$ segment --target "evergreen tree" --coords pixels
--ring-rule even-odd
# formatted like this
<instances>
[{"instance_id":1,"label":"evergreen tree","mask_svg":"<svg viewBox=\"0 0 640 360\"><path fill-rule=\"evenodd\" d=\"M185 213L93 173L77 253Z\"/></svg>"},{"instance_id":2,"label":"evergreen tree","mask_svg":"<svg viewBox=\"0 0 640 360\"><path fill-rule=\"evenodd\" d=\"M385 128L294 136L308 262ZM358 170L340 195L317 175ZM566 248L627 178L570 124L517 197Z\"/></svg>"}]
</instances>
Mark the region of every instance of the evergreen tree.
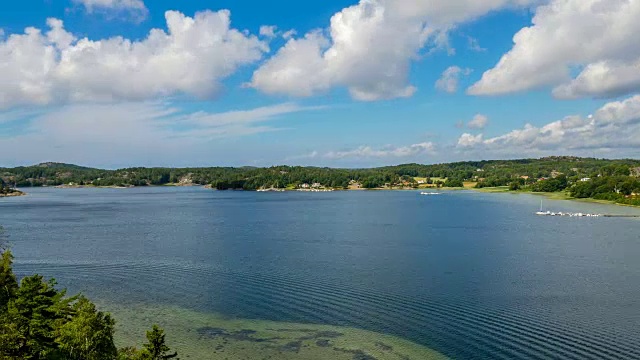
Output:
<instances>
[{"instance_id":1,"label":"evergreen tree","mask_svg":"<svg viewBox=\"0 0 640 360\"><path fill-rule=\"evenodd\" d=\"M57 348L55 340L55 328L59 321L63 321L69 315L68 308L68 299L64 300L64 292L55 291L55 281L45 282L42 276L35 275L23 279L14 295L7 304L7 310L3 315L2 321L0 321L0 355L11 358L24 359L43 359Z\"/></svg>"},{"instance_id":2,"label":"evergreen tree","mask_svg":"<svg viewBox=\"0 0 640 360\"><path fill-rule=\"evenodd\" d=\"M13 257L11 252L7 250L0 255L0 315L6 313L9 301L15 294L18 288L18 284L15 276L12 270ZM0 233L2 230L0 227Z\"/></svg>"},{"instance_id":3,"label":"evergreen tree","mask_svg":"<svg viewBox=\"0 0 640 360\"><path fill-rule=\"evenodd\" d=\"M56 340L59 345L61 355L64 359L73 360L106 360L115 359L117 352L113 339L115 322L110 315L101 312L97 310L94 304L84 297L80 297L78 301L72 305L73 312L73 316L71 320L63 324L57 331L58 335Z\"/></svg>"},{"instance_id":4,"label":"evergreen tree","mask_svg":"<svg viewBox=\"0 0 640 360\"><path fill-rule=\"evenodd\" d=\"M165 341L165 337L164 330L160 328L156 325L154 325L151 331L147 331L146 335L148 342L143 345L142 357L141 355L140 360L164 360L168 359L177 358L177 353L169 354L170 348L166 345Z\"/></svg>"}]
</instances>

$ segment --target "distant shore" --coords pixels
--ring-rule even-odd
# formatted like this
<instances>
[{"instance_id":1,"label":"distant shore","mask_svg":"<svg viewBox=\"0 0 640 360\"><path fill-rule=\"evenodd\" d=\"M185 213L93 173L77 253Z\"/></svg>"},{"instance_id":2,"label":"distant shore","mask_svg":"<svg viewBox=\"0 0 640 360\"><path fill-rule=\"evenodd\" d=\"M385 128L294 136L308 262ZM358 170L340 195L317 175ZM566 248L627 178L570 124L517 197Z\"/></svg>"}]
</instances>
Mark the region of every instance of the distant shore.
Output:
<instances>
[{"instance_id":1,"label":"distant shore","mask_svg":"<svg viewBox=\"0 0 640 360\"><path fill-rule=\"evenodd\" d=\"M112 185L107 186L85 185L69 185L45 186L47 187L61 189L81 189L86 188L109 189L127 189L139 187L194 187L205 186L207 185L202 185L190 183L189 184L175 183L168 183L170 184L156 185L150 185L142 186L128 185L124 186Z\"/></svg>"},{"instance_id":2,"label":"distant shore","mask_svg":"<svg viewBox=\"0 0 640 360\"><path fill-rule=\"evenodd\" d=\"M417 188L407 187L364 188L343 188L307 189L289 188L276 190L272 189L245 190L241 189L227 189L231 191L270 192L323 192L346 191L430 191L471 191L487 193L497 193L528 194L542 196L554 200L575 201L580 202L622 206L634 208L640 208L640 206L628 204L618 203L614 201L588 198L575 198L564 192L555 192L551 193L535 192L519 190L514 191L505 186L497 187L476 188L469 186L465 186L464 188L438 187L421 187ZM227 191L227 190L217 190L210 185L190 184L166 184L162 185L134 186L106 186L84 185L68 185L50 186L47 188L64 189L84 189L88 188L97 189L126 189L148 187L201 187L218 191ZM12 193L6 194L0 194L0 198L5 197L12 197L28 195L21 191Z\"/></svg>"},{"instance_id":3,"label":"distant shore","mask_svg":"<svg viewBox=\"0 0 640 360\"><path fill-rule=\"evenodd\" d=\"M472 188L465 188L465 190L471 190L479 192L492 193L501 193L524 194L528 194L546 197L553 200L574 201L588 203L593 203L609 205L614 205L635 208L640 208L640 206L628 204L618 203L614 201L589 198L576 198L571 196L565 192L554 192L550 193L526 191L519 190L513 191L505 186L503 187Z\"/></svg>"}]
</instances>

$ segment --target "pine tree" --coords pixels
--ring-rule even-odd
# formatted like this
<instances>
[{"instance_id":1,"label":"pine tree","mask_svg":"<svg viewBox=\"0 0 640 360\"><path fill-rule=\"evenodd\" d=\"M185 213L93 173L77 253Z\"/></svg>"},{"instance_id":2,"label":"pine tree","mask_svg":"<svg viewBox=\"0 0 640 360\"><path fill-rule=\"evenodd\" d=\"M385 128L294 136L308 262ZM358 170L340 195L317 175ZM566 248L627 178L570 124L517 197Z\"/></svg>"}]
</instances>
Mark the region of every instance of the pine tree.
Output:
<instances>
[{"instance_id":1,"label":"pine tree","mask_svg":"<svg viewBox=\"0 0 640 360\"><path fill-rule=\"evenodd\" d=\"M35 275L23 279L14 295L7 304L7 310L2 319L0 326L0 354L10 357L22 359L42 359L53 350L57 348L55 341L55 326L58 321L64 319L66 315L64 311L66 300L63 300L64 292L60 293L54 289L55 284L53 280L45 282L42 276Z\"/></svg>"},{"instance_id":2,"label":"pine tree","mask_svg":"<svg viewBox=\"0 0 640 360\"><path fill-rule=\"evenodd\" d=\"M57 331L58 335L56 340L59 345L59 349L62 358L69 360L110 360L116 358L117 352L113 339L115 322L110 315L97 311L96 306L85 297L80 297L79 300L72 305L73 314L72 318L61 326Z\"/></svg>"},{"instance_id":3,"label":"pine tree","mask_svg":"<svg viewBox=\"0 0 640 360\"><path fill-rule=\"evenodd\" d=\"M18 288L18 284L15 276L12 270L13 257L11 252L7 250L1 254L0 259L0 314L6 313L9 301L14 295Z\"/></svg>"},{"instance_id":4,"label":"pine tree","mask_svg":"<svg viewBox=\"0 0 640 360\"><path fill-rule=\"evenodd\" d=\"M164 360L168 359L177 358L177 353L169 354L170 348L166 345L165 341L165 337L164 330L160 328L156 325L154 325L151 331L147 331L146 338L147 336L148 343L144 344L141 359L146 360Z\"/></svg>"}]
</instances>

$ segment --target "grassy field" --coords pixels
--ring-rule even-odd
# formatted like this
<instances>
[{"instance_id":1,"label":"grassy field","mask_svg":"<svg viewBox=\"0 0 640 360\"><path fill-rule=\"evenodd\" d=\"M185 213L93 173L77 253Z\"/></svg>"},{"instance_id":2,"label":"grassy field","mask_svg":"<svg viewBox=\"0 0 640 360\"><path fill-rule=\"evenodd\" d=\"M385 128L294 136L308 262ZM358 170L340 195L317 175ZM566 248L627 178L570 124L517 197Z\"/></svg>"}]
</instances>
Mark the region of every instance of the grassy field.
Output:
<instances>
[{"instance_id":1,"label":"grassy field","mask_svg":"<svg viewBox=\"0 0 640 360\"><path fill-rule=\"evenodd\" d=\"M477 182L473 181L465 181L464 183L463 181L464 188L468 189L473 188L477 185Z\"/></svg>"},{"instance_id":2,"label":"grassy field","mask_svg":"<svg viewBox=\"0 0 640 360\"><path fill-rule=\"evenodd\" d=\"M589 203L593 203L613 205L621 206L632 207L638 208L639 206L618 203L614 201L593 199L589 198L575 198L570 196L568 192L555 192L551 193L535 192L519 190L520 191L512 191L506 186L501 187L492 187L476 189L477 188L471 188L472 190L481 192L492 193L505 193L510 192L516 194L520 193L525 194L529 194L543 196L550 199L555 200L566 200L584 202Z\"/></svg>"},{"instance_id":3,"label":"grassy field","mask_svg":"<svg viewBox=\"0 0 640 360\"><path fill-rule=\"evenodd\" d=\"M434 183L438 181L445 182L446 182L447 178L432 177L431 179L433 183L434 184L419 184L418 187L420 189L437 188L437 185ZM427 178L421 177L414 177L413 179L417 182L423 181L423 182L427 180Z\"/></svg>"},{"instance_id":4,"label":"grassy field","mask_svg":"<svg viewBox=\"0 0 640 360\"><path fill-rule=\"evenodd\" d=\"M333 326L286 323L270 321L231 319L211 314L205 314L174 307L133 306L124 308L114 306L104 305L100 307L111 312L117 321L116 343L120 346L135 344L139 346L143 342L145 332L155 322L166 330L168 345L179 353L180 359L229 359L319 360L324 359L349 360L371 360L446 359L443 355L420 345L395 337L358 329Z\"/></svg>"}]
</instances>

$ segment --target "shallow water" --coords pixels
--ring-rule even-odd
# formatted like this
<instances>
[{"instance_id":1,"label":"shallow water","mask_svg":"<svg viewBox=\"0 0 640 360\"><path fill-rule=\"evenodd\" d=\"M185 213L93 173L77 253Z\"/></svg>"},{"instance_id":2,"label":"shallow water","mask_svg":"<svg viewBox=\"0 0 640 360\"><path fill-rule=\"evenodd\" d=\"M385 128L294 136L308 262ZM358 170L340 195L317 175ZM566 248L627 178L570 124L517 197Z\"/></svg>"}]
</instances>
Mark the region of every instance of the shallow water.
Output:
<instances>
[{"instance_id":1,"label":"shallow water","mask_svg":"<svg viewBox=\"0 0 640 360\"><path fill-rule=\"evenodd\" d=\"M130 306L171 306L234 318L347 326L398 336L456 358L571 358L575 359L640 358L640 220L632 218L567 218L535 217L541 197L526 195L447 192L440 196L421 196L414 191L372 192L291 193L218 192L199 188L137 188L133 189L30 189L27 197L0 199L0 223L7 228L16 258L16 270L21 275L35 272L54 277L72 292L81 291L102 303ZM545 208L555 211L640 214L638 209L576 202L544 200Z\"/></svg>"}]
</instances>

